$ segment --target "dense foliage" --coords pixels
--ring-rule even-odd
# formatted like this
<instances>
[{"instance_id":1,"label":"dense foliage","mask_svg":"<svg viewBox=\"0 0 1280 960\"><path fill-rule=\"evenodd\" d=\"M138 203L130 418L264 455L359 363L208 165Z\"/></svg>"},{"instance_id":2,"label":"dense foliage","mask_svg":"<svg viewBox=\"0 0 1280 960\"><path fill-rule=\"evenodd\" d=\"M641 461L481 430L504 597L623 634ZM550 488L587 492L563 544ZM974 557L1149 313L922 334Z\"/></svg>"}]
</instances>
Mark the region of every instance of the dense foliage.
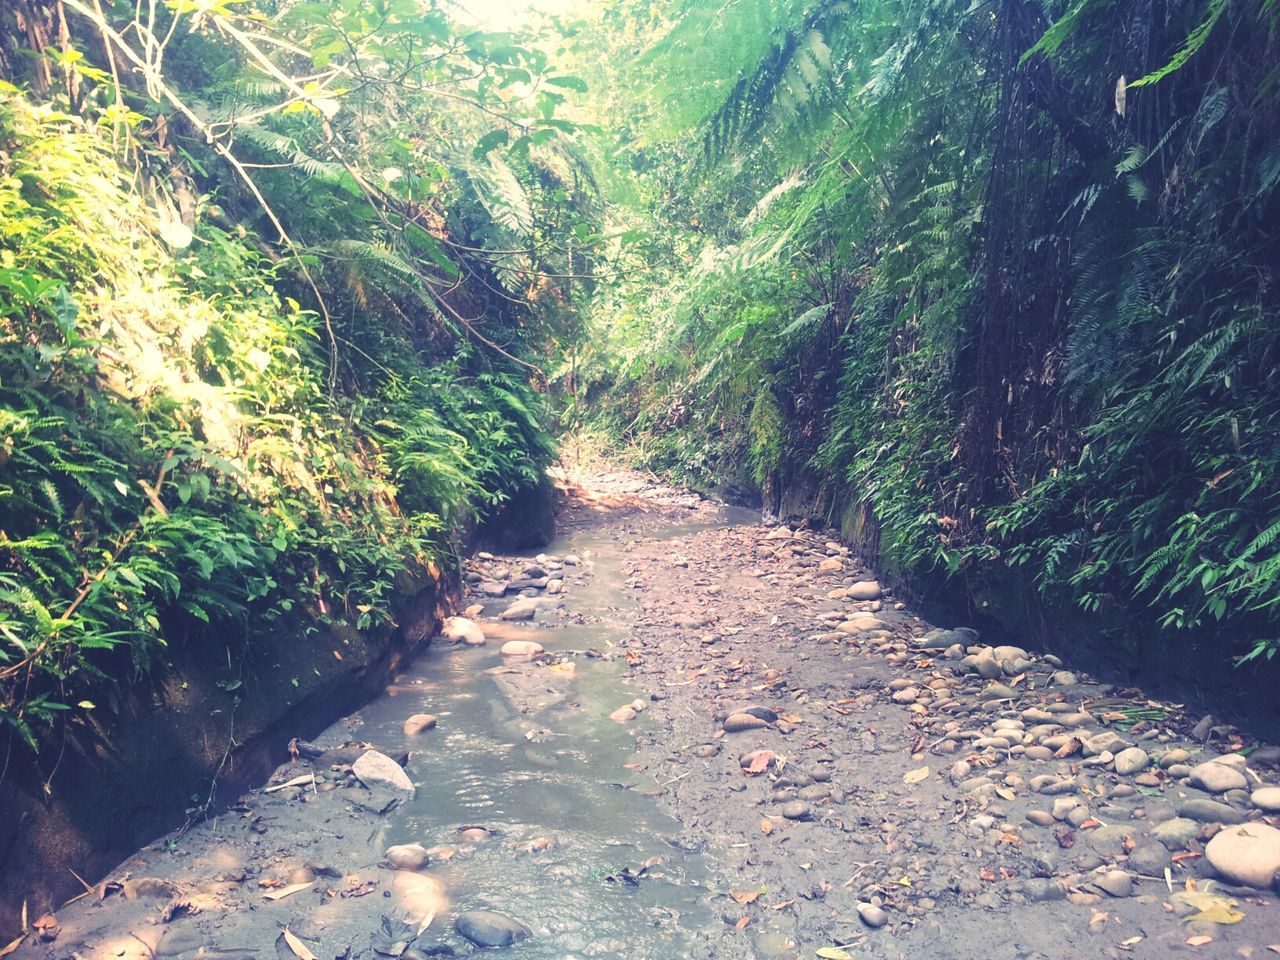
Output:
<instances>
[{"instance_id":1,"label":"dense foliage","mask_svg":"<svg viewBox=\"0 0 1280 960\"><path fill-rule=\"evenodd\" d=\"M453 533L540 479L553 450L532 349L569 322L574 277L587 290L599 206L588 169L575 155L575 127L556 113L582 81L554 69L540 40L459 28L438 6L413 2L262 4L27 4L3 14L0 97L0 723L33 748L48 725L109 707L118 687L163 656L166 642L197 642L206 631L247 644L273 630L390 626L398 597L449 566Z\"/></svg>"},{"instance_id":2,"label":"dense foliage","mask_svg":"<svg viewBox=\"0 0 1280 960\"><path fill-rule=\"evenodd\" d=\"M1280 645L1280 325L1276 265L1280 263L1280 5L1264 0L1155 4L1139 0L1003 0L965 5L928 0L873 0L857 4L756 0L725 6L687 0L663 11L621 0L602 19L583 48L609 43L646 79L644 96L622 106L614 173L634 224L662 224L659 257L599 297L594 422L645 461L700 481L755 484L775 510L789 488L848 521L901 579L1020 584L1052 610L1082 607L1119 643L1179 631L1231 658L1271 657Z\"/></svg>"}]
</instances>

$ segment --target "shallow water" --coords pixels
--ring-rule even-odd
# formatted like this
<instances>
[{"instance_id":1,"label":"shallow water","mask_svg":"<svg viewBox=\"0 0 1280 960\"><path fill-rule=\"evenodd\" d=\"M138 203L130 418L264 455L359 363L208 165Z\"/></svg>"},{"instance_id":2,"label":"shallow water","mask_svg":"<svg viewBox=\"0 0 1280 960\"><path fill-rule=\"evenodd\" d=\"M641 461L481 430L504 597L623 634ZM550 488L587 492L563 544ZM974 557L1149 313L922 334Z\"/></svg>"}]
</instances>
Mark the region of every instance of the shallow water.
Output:
<instances>
[{"instance_id":1,"label":"shallow water","mask_svg":"<svg viewBox=\"0 0 1280 960\"><path fill-rule=\"evenodd\" d=\"M589 530L572 534L546 548L549 554L576 553L593 566L591 577L568 588L567 606L590 623L514 625L487 623L488 647L436 646L418 659L390 690L329 733L332 740L350 734L380 744L422 750L407 768L417 788L417 798L386 816L376 844L451 844L460 850L456 858L432 864L427 873L444 885L450 912L491 908L515 917L534 929L534 937L510 949L514 956L536 958L697 956L724 923L707 904L708 867L699 854L678 847L679 824L661 810L654 796L661 785L632 765L633 739L647 728L646 713L624 726L609 719L612 710L645 695L624 681L625 661L586 655L587 649L608 655L625 637L633 604L623 586L624 544ZM566 668L512 661L497 652L503 641L514 637L537 640L552 654L565 654L576 676L565 677ZM421 711L440 717L438 729L409 738L401 732L405 718ZM475 825L492 831L489 841L474 845L457 842L459 829ZM708 525L704 522L660 525L659 535L674 538ZM554 845L538 853L526 850L538 838L550 838ZM509 601L496 600L486 612L496 612Z\"/></svg>"}]
</instances>

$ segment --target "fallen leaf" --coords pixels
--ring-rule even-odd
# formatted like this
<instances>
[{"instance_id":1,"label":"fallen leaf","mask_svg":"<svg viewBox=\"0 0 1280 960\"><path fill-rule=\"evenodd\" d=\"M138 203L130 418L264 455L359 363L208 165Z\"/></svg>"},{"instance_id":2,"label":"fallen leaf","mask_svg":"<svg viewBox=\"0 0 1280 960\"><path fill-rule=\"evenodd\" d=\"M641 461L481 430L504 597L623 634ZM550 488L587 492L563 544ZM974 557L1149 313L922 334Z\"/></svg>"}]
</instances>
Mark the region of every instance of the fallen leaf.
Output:
<instances>
[{"instance_id":1,"label":"fallen leaf","mask_svg":"<svg viewBox=\"0 0 1280 960\"><path fill-rule=\"evenodd\" d=\"M1185 942L1187 945L1194 946L1201 946L1213 942L1214 938L1207 935L1199 935L1188 938Z\"/></svg>"},{"instance_id":2,"label":"fallen leaf","mask_svg":"<svg viewBox=\"0 0 1280 960\"><path fill-rule=\"evenodd\" d=\"M767 819L761 819L760 826L761 832L765 835L769 834L773 831L774 827L773 823Z\"/></svg>"},{"instance_id":3,"label":"fallen leaf","mask_svg":"<svg viewBox=\"0 0 1280 960\"><path fill-rule=\"evenodd\" d=\"M299 960L317 960L317 958L303 942L286 927L282 931L284 940L291 950Z\"/></svg>"},{"instance_id":4,"label":"fallen leaf","mask_svg":"<svg viewBox=\"0 0 1280 960\"><path fill-rule=\"evenodd\" d=\"M1068 757L1080 751L1083 745L1081 740L1077 737L1073 737L1054 753L1054 757L1060 759Z\"/></svg>"},{"instance_id":5,"label":"fallen leaf","mask_svg":"<svg viewBox=\"0 0 1280 960\"><path fill-rule=\"evenodd\" d=\"M823 960L853 960L853 955L838 947L832 946L819 948L814 955Z\"/></svg>"},{"instance_id":6,"label":"fallen leaf","mask_svg":"<svg viewBox=\"0 0 1280 960\"><path fill-rule=\"evenodd\" d=\"M930 772L928 765L909 771L903 775L903 782L910 784L916 784L928 779Z\"/></svg>"},{"instance_id":7,"label":"fallen leaf","mask_svg":"<svg viewBox=\"0 0 1280 960\"><path fill-rule=\"evenodd\" d=\"M995 791L998 796L1008 801L1013 801L1016 797L1015 791L1006 787L997 787Z\"/></svg>"},{"instance_id":8,"label":"fallen leaf","mask_svg":"<svg viewBox=\"0 0 1280 960\"><path fill-rule=\"evenodd\" d=\"M735 928L739 930L744 929L750 922L750 917L746 916L742 916L735 924Z\"/></svg>"},{"instance_id":9,"label":"fallen leaf","mask_svg":"<svg viewBox=\"0 0 1280 960\"><path fill-rule=\"evenodd\" d=\"M1238 923L1246 917L1244 913L1231 907L1228 902L1223 901L1186 918L1186 922L1203 921L1226 925Z\"/></svg>"},{"instance_id":10,"label":"fallen leaf","mask_svg":"<svg viewBox=\"0 0 1280 960\"><path fill-rule=\"evenodd\" d=\"M980 878L986 882L993 882L997 879L995 873L986 867L980 869Z\"/></svg>"},{"instance_id":11,"label":"fallen leaf","mask_svg":"<svg viewBox=\"0 0 1280 960\"><path fill-rule=\"evenodd\" d=\"M779 903L770 905L769 904L768 909L778 911L776 910L781 910L795 903L795 899L790 899Z\"/></svg>"},{"instance_id":12,"label":"fallen leaf","mask_svg":"<svg viewBox=\"0 0 1280 960\"><path fill-rule=\"evenodd\" d=\"M22 944L26 937L25 932L9 943L2 949L0 949L0 957L7 956L13 952Z\"/></svg>"},{"instance_id":13,"label":"fallen leaf","mask_svg":"<svg viewBox=\"0 0 1280 960\"><path fill-rule=\"evenodd\" d=\"M1280 945L1268 945L1267 949L1273 953L1280 954Z\"/></svg>"},{"instance_id":14,"label":"fallen leaf","mask_svg":"<svg viewBox=\"0 0 1280 960\"><path fill-rule=\"evenodd\" d=\"M1171 857L1171 860L1176 863L1180 863L1184 861L1198 858L1203 855L1199 852L1190 851L1176 854Z\"/></svg>"},{"instance_id":15,"label":"fallen leaf","mask_svg":"<svg viewBox=\"0 0 1280 960\"><path fill-rule=\"evenodd\" d=\"M1101 822L1092 818L1090 818L1083 821L1080 825L1080 829L1095 829L1102 826Z\"/></svg>"},{"instance_id":16,"label":"fallen leaf","mask_svg":"<svg viewBox=\"0 0 1280 960\"><path fill-rule=\"evenodd\" d=\"M1142 936L1133 936L1121 942L1118 946L1125 947L1130 947L1140 942L1144 939Z\"/></svg>"},{"instance_id":17,"label":"fallen leaf","mask_svg":"<svg viewBox=\"0 0 1280 960\"><path fill-rule=\"evenodd\" d=\"M315 881L292 884L273 890L263 895L266 900L274 901L282 899L309 888L313 886Z\"/></svg>"},{"instance_id":18,"label":"fallen leaf","mask_svg":"<svg viewBox=\"0 0 1280 960\"><path fill-rule=\"evenodd\" d=\"M749 775L757 775L767 770L770 764L774 762L776 756L770 751L758 751L751 761L746 770Z\"/></svg>"},{"instance_id":19,"label":"fallen leaf","mask_svg":"<svg viewBox=\"0 0 1280 960\"><path fill-rule=\"evenodd\" d=\"M758 898L760 892L753 890L747 890L745 891L730 891L731 898L740 905L746 905L755 902Z\"/></svg>"}]
</instances>

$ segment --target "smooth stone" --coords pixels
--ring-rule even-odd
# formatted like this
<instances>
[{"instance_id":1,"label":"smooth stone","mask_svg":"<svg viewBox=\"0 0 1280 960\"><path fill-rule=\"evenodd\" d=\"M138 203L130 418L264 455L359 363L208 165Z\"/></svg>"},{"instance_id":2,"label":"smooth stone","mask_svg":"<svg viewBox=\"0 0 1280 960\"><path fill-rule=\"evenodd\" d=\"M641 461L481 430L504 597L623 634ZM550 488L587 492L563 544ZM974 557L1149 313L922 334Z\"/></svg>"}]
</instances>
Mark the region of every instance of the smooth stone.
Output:
<instances>
[{"instance_id":1,"label":"smooth stone","mask_svg":"<svg viewBox=\"0 0 1280 960\"><path fill-rule=\"evenodd\" d=\"M1243 813L1235 808L1223 803L1207 799L1196 798L1184 801L1177 806L1178 816L1202 822L1229 824L1240 824L1244 818Z\"/></svg>"},{"instance_id":2,"label":"smooth stone","mask_svg":"<svg viewBox=\"0 0 1280 960\"><path fill-rule=\"evenodd\" d=\"M793 800L782 804L779 809L782 816L791 820L804 820L809 818L810 814L810 808L808 804L799 800Z\"/></svg>"},{"instance_id":3,"label":"smooth stone","mask_svg":"<svg viewBox=\"0 0 1280 960\"><path fill-rule=\"evenodd\" d=\"M1163 844L1149 839L1139 840L1128 856L1128 865L1140 875L1154 877L1162 877L1165 868L1170 867L1172 863L1170 852Z\"/></svg>"},{"instance_id":4,"label":"smooth stone","mask_svg":"<svg viewBox=\"0 0 1280 960\"><path fill-rule=\"evenodd\" d=\"M404 721L403 729L404 735L414 735L437 727L437 717L430 714L414 714Z\"/></svg>"},{"instance_id":5,"label":"smooth stone","mask_svg":"<svg viewBox=\"0 0 1280 960\"><path fill-rule=\"evenodd\" d=\"M518 599L500 614L501 620L508 621L531 620L536 615L539 604L537 599L531 598Z\"/></svg>"},{"instance_id":6,"label":"smooth stone","mask_svg":"<svg viewBox=\"0 0 1280 960\"><path fill-rule=\"evenodd\" d=\"M873 601L881 598L883 592L879 581L859 581L850 586L845 592L848 599L855 601Z\"/></svg>"},{"instance_id":7,"label":"smooth stone","mask_svg":"<svg viewBox=\"0 0 1280 960\"><path fill-rule=\"evenodd\" d=\"M637 711L630 705L625 705L616 709L610 714L610 718L616 722L623 723L633 720L637 717Z\"/></svg>"},{"instance_id":8,"label":"smooth stone","mask_svg":"<svg viewBox=\"0 0 1280 960\"><path fill-rule=\"evenodd\" d=\"M767 721L750 714L730 714L723 722L722 727L726 732L732 733L764 728L769 725Z\"/></svg>"},{"instance_id":9,"label":"smooth stone","mask_svg":"<svg viewBox=\"0 0 1280 960\"><path fill-rule=\"evenodd\" d=\"M1150 763L1149 755L1139 747L1129 747L1116 754L1114 760L1116 774L1127 776L1137 773L1145 769Z\"/></svg>"},{"instance_id":10,"label":"smooth stone","mask_svg":"<svg viewBox=\"0 0 1280 960\"><path fill-rule=\"evenodd\" d=\"M1268 813L1280 813L1280 787L1274 786L1256 788L1250 796L1250 801L1253 806Z\"/></svg>"},{"instance_id":11,"label":"smooth stone","mask_svg":"<svg viewBox=\"0 0 1280 960\"><path fill-rule=\"evenodd\" d=\"M1053 751L1046 747L1039 745L1034 745L1026 748L1024 756L1031 760L1042 761L1053 759Z\"/></svg>"},{"instance_id":12,"label":"smooth stone","mask_svg":"<svg viewBox=\"0 0 1280 960\"><path fill-rule=\"evenodd\" d=\"M1175 764L1184 763L1191 758L1191 753L1187 750L1180 748L1176 748L1165 752L1160 756L1159 763L1160 767L1166 769Z\"/></svg>"},{"instance_id":13,"label":"smooth stone","mask_svg":"<svg viewBox=\"0 0 1280 960\"><path fill-rule=\"evenodd\" d=\"M504 643L500 650L500 654L508 656L534 656L544 652L543 646L535 641L523 640L512 640Z\"/></svg>"},{"instance_id":14,"label":"smooth stone","mask_svg":"<svg viewBox=\"0 0 1280 960\"><path fill-rule=\"evenodd\" d=\"M1056 822L1052 814L1048 812L1039 810L1032 810L1026 813L1025 818L1029 823L1044 827L1050 826Z\"/></svg>"},{"instance_id":15,"label":"smooth stone","mask_svg":"<svg viewBox=\"0 0 1280 960\"><path fill-rule=\"evenodd\" d=\"M1151 830L1151 836L1157 840L1169 850L1184 850L1197 835L1199 828L1198 824L1193 820L1180 816L1159 823Z\"/></svg>"},{"instance_id":16,"label":"smooth stone","mask_svg":"<svg viewBox=\"0 0 1280 960\"><path fill-rule=\"evenodd\" d=\"M396 869L407 870L418 870L428 865L430 861L429 851L420 844L393 845L384 852L384 859Z\"/></svg>"},{"instance_id":17,"label":"smooth stone","mask_svg":"<svg viewBox=\"0 0 1280 960\"><path fill-rule=\"evenodd\" d=\"M977 656L973 663L973 669L982 679L993 680L1003 675L1003 669L991 652L989 647Z\"/></svg>"},{"instance_id":18,"label":"smooth stone","mask_svg":"<svg viewBox=\"0 0 1280 960\"><path fill-rule=\"evenodd\" d=\"M1060 670L1053 673L1050 678L1050 685L1067 686L1075 685L1077 682L1077 678L1075 674L1069 671Z\"/></svg>"},{"instance_id":19,"label":"smooth stone","mask_svg":"<svg viewBox=\"0 0 1280 960\"><path fill-rule=\"evenodd\" d=\"M720 747L715 744L701 744L692 751L694 756L701 759L708 759L716 756L720 751Z\"/></svg>"},{"instance_id":20,"label":"smooth stone","mask_svg":"<svg viewBox=\"0 0 1280 960\"><path fill-rule=\"evenodd\" d=\"M1132 877L1123 870L1111 870L1094 880L1093 884L1110 896L1118 898L1124 898L1132 895L1134 886Z\"/></svg>"},{"instance_id":21,"label":"smooth stone","mask_svg":"<svg viewBox=\"0 0 1280 960\"><path fill-rule=\"evenodd\" d=\"M1193 786L1210 793L1223 793L1229 790L1247 788L1249 782L1243 773L1229 765L1215 760L1202 763L1192 768L1189 777L1189 782Z\"/></svg>"},{"instance_id":22,"label":"smooth stone","mask_svg":"<svg viewBox=\"0 0 1280 960\"><path fill-rule=\"evenodd\" d=\"M1280 830L1263 823L1251 823L1226 827L1217 833L1209 842L1205 849L1205 857L1218 873L1236 883L1263 889L1271 887L1280 868Z\"/></svg>"},{"instance_id":23,"label":"smooth stone","mask_svg":"<svg viewBox=\"0 0 1280 960\"><path fill-rule=\"evenodd\" d=\"M1105 731L1082 740L1083 753L1087 757L1096 755L1106 752L1116 753L1125 749L1129 746L1119 735L1111 731Z\"/></svg>"},{"instance_id":24,"label":"smooth stone","mask_svg":"<svg viewBox=\"0 0 1280 960\"><path fill-rule=\"evenodd\" d=\"M491 911L471 911L462 914L455 920L455 928L458 933L473 944L480 947L497 947L510 945L531 936L532 932L527 926L505 915Z\"/></svg>"},{"instance_id":25,"label":"smooth stone","mask_svg":"<svg viewBox=\"0 0 1280 960\"><path fill-rule=\"evenodd\" d=\"M914 687L908 687L893 693L891 699L896 703L908 704L913 703L920 697L920 691Z\"/></svg>"},{"instance_id":26,"label":"smooth stone","mask_svg":"<svg viewBox=\"0 0 1280 960\"><path fill-rule=\"evenodd\" d=\"M1052 807L1052 815L1055 820L1064 821L1072 811L1083 806L1082 801L1074 797L1061 797L1054 801Z\"/></svg>"},{"instance_id":27,"label":"smooth stone","mask_svg":"<svg viewBox=\"0 0 1280 960\"><path fill-rule=\"evenodd\" d=\"M888 921L888 913L880 907L870 903L860 902L857 906L857 911L864 924L871 928L876 929L884 926Z\"/></svg>"}]
</instances>

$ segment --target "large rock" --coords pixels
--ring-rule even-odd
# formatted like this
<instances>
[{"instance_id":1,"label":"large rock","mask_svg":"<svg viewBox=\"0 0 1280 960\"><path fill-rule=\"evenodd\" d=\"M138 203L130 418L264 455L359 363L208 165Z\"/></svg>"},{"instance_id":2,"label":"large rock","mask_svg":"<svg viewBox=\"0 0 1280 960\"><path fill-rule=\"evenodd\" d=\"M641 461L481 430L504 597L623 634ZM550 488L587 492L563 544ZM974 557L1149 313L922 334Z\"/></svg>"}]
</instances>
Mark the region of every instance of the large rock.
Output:
<instances>
[{"instance_id":1,"label":"large rock","mask_svg":"<svg viewBox=\"0 0 1280 960\"><path fill-rule=\"evenodd\" d=\"M502 914L492 911L470 911L459 915L455 922L455 928L458 933L476 946L483 947L497 947L509 945L531 936L532 931L522 923Z\"/></svg>"},{"instance_id":2,"label":"large rock","mask_svg":"<svg viewBox=\"0 0 1280 960\"><path fill-rule=\"evenodd\" d=\"M542 653L544 649L541 644L534 641L522 640L512 640L505 643L500 649L501 654L508 656L534 656Z\"/></svg>"},{"instance_id":3,"label":"large rock","mask_svg":"<svg viewBox=\"0 0 1280 960\"><path fill-rule=\"evenodd\" d=\"M1227 827L1217 833L1206 846L1205 856L1217 872L1233 882L1259 888L1270 888L1280 868L1280 830L1262 823L1250 823Z\"/></svg>"},{"instance_id":4,"label":"large rock","mask_svg":"<svg viewBox=\"0 0 1280 960\"><path fill-rule=\"evenodd\" d=\"M1272 786L1266 786L1254 790L1251 795L1251 804L1264 812L1271 814L1280 813L1280 787Z\"/></svg>"},{"instance_id":5,"label":"large rock","mask_svg":"<svg viewBox=\"0 0 1280 960\"><path fill-rule=\"evenodd\" d=\"M384 859L396 869L403 870L418 870L428 865L430 861L429 851L420 844L413 844L395 845L388 848L384 855Z\"/></svg>"},{"instance_id":6,"label":"large rock","mask_svg":"<svg viewBox=\"0 0 1280 960\"><path fill-rule=\"evenodd\" d=\"M1179 816L1202 822L1229 824L1239 824L1244 818L1243 813L1232 806L1205 798L1193 798L1185 801L1178 805L1177 812Z\"/></svg>"},{"instance_id":7,"label":"large rock","mask_svg":"<svg viewBox=\"0 0 1280 960\"><path fill-rule=\"evenodd\" d=\"M404 800L412 799L417 791L402 767L393 759L375 750L367 750L353 763L352 772L368 790L368 796L354 796L355 802L377 812L385 812Z\"/></svg>"},{"instance_id":8,"label":"large rock","mask_svg":"<svg viewBox=\"0 0 1280 960\"><path fill-rule=\"evenodd\" d=\"M1117 753L1114 760L1116 773L1122 775L1130 775L1135 774L1147 768L1150 763L1150 759L1147 753L1139 747L1129 747Z\"/></svg>"}]
</instances>

